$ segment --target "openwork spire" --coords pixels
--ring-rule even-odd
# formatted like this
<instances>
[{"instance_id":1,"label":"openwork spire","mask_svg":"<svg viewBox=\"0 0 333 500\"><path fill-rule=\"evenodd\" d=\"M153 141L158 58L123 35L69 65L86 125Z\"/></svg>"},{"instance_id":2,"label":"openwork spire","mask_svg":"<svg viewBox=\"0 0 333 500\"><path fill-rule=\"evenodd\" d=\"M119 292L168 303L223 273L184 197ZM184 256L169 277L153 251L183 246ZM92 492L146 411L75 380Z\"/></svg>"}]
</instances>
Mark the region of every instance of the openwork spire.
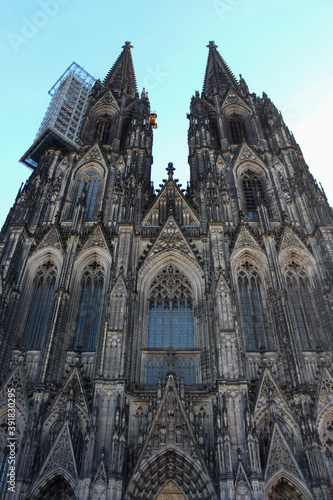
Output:
<instances>
[{"instance_id":1,"label":"openwork spire","mask_svg":"<svg viewBox=\"0 0 333 500\"><path fill-rule=\"evenodd\" d=\"M105 87L111 87L114 93L119 97L124 94L130 97L133 97L137 91L137 87L131 51L133 47L128 40L122 48L123 50L107 75L103 83Z\"/></svg>"},{"instance_id":2,"label":"openwork spire","mask_svg":"<svg viewBox=\"0 0 333 500\"><path fill-rule=\"evenodd\" d=\"M221 56L217 49L217 46L214 41L210 41L207 47L209 48L209 52L204 81L203 92L206 97L210 97L217 93L220 91L225 91L231 87L238 89L239 85L235 77L224 60Z\"/></svg>"}]
</instances>

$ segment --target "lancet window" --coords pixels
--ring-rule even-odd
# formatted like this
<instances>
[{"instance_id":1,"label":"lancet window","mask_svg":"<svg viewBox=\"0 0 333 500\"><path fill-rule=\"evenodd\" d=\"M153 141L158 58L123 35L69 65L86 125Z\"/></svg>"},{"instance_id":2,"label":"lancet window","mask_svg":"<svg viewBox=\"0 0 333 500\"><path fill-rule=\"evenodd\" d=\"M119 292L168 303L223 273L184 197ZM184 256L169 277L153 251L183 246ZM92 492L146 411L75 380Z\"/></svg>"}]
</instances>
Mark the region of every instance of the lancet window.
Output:
<instances>
[{"instance_id":1,"label":"lancet window","mask_svg":"<svg viewBox=\"0 0 333 500\"><path fill-rule=\"evenodd\" d=\"M81 176L77 192L75 205L75 207L80 200L84 202L85 208L83 219L86 220L90 220L94 218L97 214L98 210L98 194L101 181L99 174L93 169L87 171Z\"/></svg>"},{"instance_id":2,"label":"lancet window","mask_svg":"<svg viewBox=\"0 0 333 500\"><path fill-rule=\"evenodd\" d=\"M193 303L191 286L185 275L173 265L169 265L158 274L152 284L150 292L149 313L148 344L148 348L178 349L194 347L193 324Z\"/></svg>"},{"instance_id":3,"label":"lancet window","mask_svg":"<svg viewBox=\"0 0 333 500\"><path fill-rule=\"evenodd\" d=\"M170 264L159 272L153 281L150 289L149 304L148 349L145 367L145 379L147 384L157 384L159 377L165 376L168 372L172 372L183 379L185 384L195 384L197 380L197 354L190 350L194 348L193 313L193 298L191 285L185 274L174 265Z\"/></svg>"},{"instance_id":4,"label":"lancet window","mask_svg":"<svg viewBox=\"0 0 333 500\"><path fill-rule=\"evenodd\" d=\"M287 289L289 294L291 307L302 350L310 350L315 348L317 343L319 343L319 335L314 305L314 298L312 292L310 283L308 278L301 266L294 261L292 261L287 267L286 277Z\"/></svg>"},{"instance_id":5,"label":"lancet window","mask_svg":"<svg viewBox=\"0 0 333 500\"><path fill-rule=\"evenodd\" d=\"M258 213L257 208L258 204L262 202L267 205L264 191L263 187L262 182L259 176L252 171L248 170L242 176L242 182L245 202L249 220L258 220Z\"/></svg>"},{"instance_id":6,"label":"lancet window","mask_svg":"<svg viewBox=\"0 0 333 500\"><path fill-rule=\"evenodd\" d=\"M239 267L238 272L238 286L242 320L245 337L245 341L247 350L258 350L262 348L269 349L270 347L268 337L267 319L263 297L264 291L261 278L254 265L245 260Z\"/></svg>"},{"instance_id":7,"label":"lancet window","mask_svg":"<svg viewBox=\"0 0 333 500\"><path fill-rule=\"evenodd\" d=\"M23 342L28 349L40 349L45 334L55 289L56 277L57 270L55 264L49 260L39 268L33 281L33 287L32 298L23 336Z\"/></svg>"},{"instance_id":8,"label":"lancet window","mask_svg":"<svg viewBox=\"0 0 333 500\"><path fill-rule=\"evenodd\" d=\"M81 281L81 286L79 303L76 324L76 328L73 347L76 349L80 346L83 350L90 351L95 349L100 322L104 281L104 272L100 263L95 261L88 265L83 274Z\"/></svg>"},{"instance_id":9,"label":"lancet window","mask_svg":"<svg viewBox=\"0 0 333 500\"><path fill-rule=\"evenodd\" d=\"M247 140L247 136L245 124L243 120L239 117L235 116L231 116L229 119L229 124L231 133L232 143L235 144L240 144L243 140Z\"/></svg>"},{"instance_id":10,"label":"lancet window","mask_svg":"<svg viewBox=\"0 0 333 500\"><path fill-rule=\"evenodd\" d=\"M93 140L100 140L101 144L107 144L108 142L111 126L111 118L106 116L105 117L101 117L97 120L95 128Z\"/></svg>"}]
</instances>

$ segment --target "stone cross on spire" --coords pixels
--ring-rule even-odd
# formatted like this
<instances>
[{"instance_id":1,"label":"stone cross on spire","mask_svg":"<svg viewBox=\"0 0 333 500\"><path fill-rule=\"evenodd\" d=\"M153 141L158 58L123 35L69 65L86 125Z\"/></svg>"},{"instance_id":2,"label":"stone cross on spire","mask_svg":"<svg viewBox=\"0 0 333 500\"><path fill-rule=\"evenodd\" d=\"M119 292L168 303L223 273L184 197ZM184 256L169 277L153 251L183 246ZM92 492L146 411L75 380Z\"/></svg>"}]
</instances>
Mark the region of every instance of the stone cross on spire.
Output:
<instances>
[{"instance_id":1,"label":"stone cross on spire","mask_svg":"<svg viewBox=\"0 0 333 500\"><path fill-rule=\"evenodd\" d=\"M215 41L209 41L209 45L208 43L207 48L215 48L219 47L215 44Z\"/></svg>"},{"instance_id":2,"label":"stone cross on spire","mask_svg":"<svg viewBox=\"0 0 333 500\"><path fill-rule=\"evenodd\" d=\"M173 173L175 170L174 166L173 168L173 163L171 162L169 162L167 167L166 170L168 174L168 180L172 180L173 178Z\"/></svg>"},{"instance_id":3,"label":"stone cross on spire","mask_svg":"<svg viewBox=\"0 0 333 500\"><path fill-rule=\"evenodd\" d=\"M129 49L129 50L133 48L133 45L132 47L131 42L127 41L124 43L126 44L121 47L124 49Z\"/></svg>"}]
</instances>

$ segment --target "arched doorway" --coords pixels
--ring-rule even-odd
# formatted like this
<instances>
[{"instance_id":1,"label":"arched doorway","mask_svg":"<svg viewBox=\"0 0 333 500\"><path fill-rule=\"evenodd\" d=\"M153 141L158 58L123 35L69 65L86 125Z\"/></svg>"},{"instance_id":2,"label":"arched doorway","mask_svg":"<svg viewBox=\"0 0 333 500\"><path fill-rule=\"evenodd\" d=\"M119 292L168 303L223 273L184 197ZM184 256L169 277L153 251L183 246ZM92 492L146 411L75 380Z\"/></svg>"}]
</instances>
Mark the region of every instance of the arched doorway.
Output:
<instances>
[{"instance_id":1,"label":"arched doorway","mask_svg":"<svg viewBox=\"0 0 333 500\"><path fill-rule=\"evenodd\" d=\"M75 500L75 495L73 490L69 483L61 475L57 475L44 486L36 497L35 496L36 500Z\"/></svg>"},{"instance_id":2,"label":"arched doorway","mask_svg":"<svg viewBox=\"0 0 333 500\"><path fill-rule=\"evenodd\" d=\"M190 498L193 500L217 500L217 496L210 478L204 469L199 467L198 463L189 456L184 455L178 451L170 448L148 461L144 461L132 477L129 483L125 496L129 500L160 500L164 498L167 500L186 500ZM166 496L159 497L159 495L166 492L162 489L171 482L171 486L176 487L175 491L167 492ZM168 494L176 494L175 498ZM160 490L160 484L164 486ZM172 477L175 482L171 481Z\"/></svg>"},{"instance_id":3,"label":"arched doorway","mask_svg":"<svg viewBox=\"0 0 333 500\"><path fill-rule=\"evenodd\" d=\"M268 500L306 500L306 498L299 490L296 486L286 479L282 477L273 487L270 492L268 496Z\"/></svg>"},{"instance_id":4,"label":"arched doorway","mask_svg":"<svg viewBox=\"0 0 333 500\"><path fill-rule=\"evenodd\" d=\"M186 498L182 492L174 482L170 480L169 482L165 484L163 488L161 489L156 498L156 500L186 500Z\"/></svg>"}]
</instances>

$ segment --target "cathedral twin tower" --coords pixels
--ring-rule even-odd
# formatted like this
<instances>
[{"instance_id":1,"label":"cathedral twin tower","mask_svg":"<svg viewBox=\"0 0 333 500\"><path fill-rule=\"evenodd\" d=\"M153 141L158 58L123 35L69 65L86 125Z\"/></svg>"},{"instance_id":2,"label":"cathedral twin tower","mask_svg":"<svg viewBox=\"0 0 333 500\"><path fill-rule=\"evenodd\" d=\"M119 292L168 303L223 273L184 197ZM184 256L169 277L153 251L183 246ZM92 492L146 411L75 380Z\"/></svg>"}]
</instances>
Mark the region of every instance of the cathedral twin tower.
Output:
<instances>
[{"instance_id":1,"label":"cathedral twin tower","mask_svg":"<svg viewBox=\"0 0 333 500\"><path fill-rule=\"evenodd\" d=\"M153 128L157 128L146 92L137 92L130 45L128 41L104 81L95 80L74 62L50 91L52 100L34 143L21 160L34 170L19 192L1 233L0 332L0 499L201 500L280 499L329 500L333 494L333 415L332 336L333 289L333 215L324 193L309 172L300 148L269 97L251 94L243 78L236 79L211 41L202 94L197 91L191 100L188 131L190 182L186 191L180 188L171 162L160 190L155 191L151 182Z\"/></svg>"}]
</instances>

